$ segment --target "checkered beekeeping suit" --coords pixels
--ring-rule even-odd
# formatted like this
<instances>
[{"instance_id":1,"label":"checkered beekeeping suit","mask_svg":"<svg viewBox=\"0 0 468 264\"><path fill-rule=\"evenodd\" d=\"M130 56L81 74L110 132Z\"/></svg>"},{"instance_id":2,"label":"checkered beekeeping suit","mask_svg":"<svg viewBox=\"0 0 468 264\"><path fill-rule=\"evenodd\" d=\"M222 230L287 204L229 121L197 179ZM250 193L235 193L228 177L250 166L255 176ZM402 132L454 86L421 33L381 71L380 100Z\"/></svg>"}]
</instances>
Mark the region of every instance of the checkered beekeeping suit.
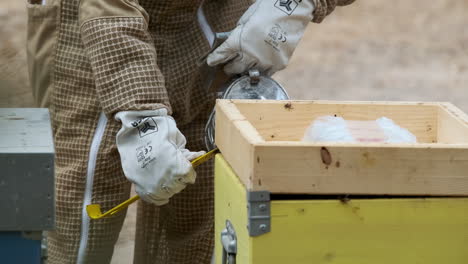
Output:
<instances>
[{"instance_id":1,"label":"checkered beekeeping suit","mask_svg":"<svg viewBox=\"0 0 468 264\"><path fill-rule=\"evenodd\" d=\"M203 136L206 119L214 104L215 94L202 89L204 78L197 63L198 59L210 51L214 38L213 32L225 32L234 29L240 18L251 4L250 0L47 0L28 3L28 53L30 78L37 105L50 107L56 152L56 230L49 234L49 263L109 263L126 213L100 220L89 220L84 206L95 202L107 210L129 198L130 184L122 168L122 160L115 137L122 126L122 119L115 119L118 112L166 109L164 116L176 123L181 135L186 136L186 149L203 150ZM138 207L135 263L210 263L213 245L213 172L211 163L198 167L195 182L171 198L168 204L158 206L142 201ZM273 6L288 10L304 1L310 1L314 8L310 18L318 23L338 5L347 4L352 1L328 0L260 0Z\"/></svg>"}]
</instances>

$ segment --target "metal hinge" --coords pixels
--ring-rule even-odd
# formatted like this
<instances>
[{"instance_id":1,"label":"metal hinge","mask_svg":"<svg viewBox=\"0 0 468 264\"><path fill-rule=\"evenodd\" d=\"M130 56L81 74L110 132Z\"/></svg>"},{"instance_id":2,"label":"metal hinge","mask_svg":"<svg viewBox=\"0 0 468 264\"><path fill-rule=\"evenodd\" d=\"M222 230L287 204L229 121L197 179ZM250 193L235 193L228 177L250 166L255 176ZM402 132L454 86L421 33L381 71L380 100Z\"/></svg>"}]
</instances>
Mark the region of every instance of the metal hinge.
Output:
<instances>
[{"instance_id":1,"label":"metal hinge","mask_svg":"<svg viewBox=\"0 0 468 264\"><path fill-rule=\"evenodd\" d=\"M271 219L270 192L266 191L252 191L247 193L248 215L248 228L250 236L258 236L270 232L271 228Z\"/></svg>"}]
</instances>

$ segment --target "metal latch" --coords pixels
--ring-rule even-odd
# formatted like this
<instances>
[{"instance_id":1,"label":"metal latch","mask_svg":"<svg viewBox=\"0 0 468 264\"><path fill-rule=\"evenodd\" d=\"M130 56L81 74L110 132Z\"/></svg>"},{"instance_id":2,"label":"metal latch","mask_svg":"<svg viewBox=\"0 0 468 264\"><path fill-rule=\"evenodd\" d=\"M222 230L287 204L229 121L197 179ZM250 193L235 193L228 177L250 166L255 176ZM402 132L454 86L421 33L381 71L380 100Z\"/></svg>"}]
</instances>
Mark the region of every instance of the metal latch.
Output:
<instances>
[{"instance_id":1,"label":"metal latch","mask_svg":"<svg viewBox=\"0 0 468 264\"><path fill-rule=\"evenodd\" d=\"M235 264L236 262L237 246L237 239L236 234L234 228L229 220L226 220L226 227L221 233L221 241L223 248L222 260L222 264Z\"/></svg>"},{"instance_id":2,"label":"metal latch","mask_svg":"<svg viewBox=\"0 0 468 264\"><path fill-rule=\"evenodd\" d=\"M248 211L248 228L250 236L258 236L270 232L271 228L271 219L270 192L266 191L252 191L247 193Z\"/></svg>"}]
</instances>

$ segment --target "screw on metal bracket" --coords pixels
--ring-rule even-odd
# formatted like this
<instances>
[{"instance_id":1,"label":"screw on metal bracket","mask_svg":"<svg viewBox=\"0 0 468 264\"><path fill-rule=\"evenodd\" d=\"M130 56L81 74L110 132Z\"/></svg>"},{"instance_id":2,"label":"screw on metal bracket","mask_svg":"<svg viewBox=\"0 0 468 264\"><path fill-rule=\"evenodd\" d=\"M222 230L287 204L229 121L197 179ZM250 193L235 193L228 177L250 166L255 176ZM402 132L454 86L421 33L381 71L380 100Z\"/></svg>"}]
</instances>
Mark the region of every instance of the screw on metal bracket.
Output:
<instances>
[{"instance_id":1,"label":"screw on metal bracket","mask_svg":"<svg viewBox=\"0 0 468 264\"><path fill-rule=\"evenodd\" d=\"M248 211L248 228L250 236L258 236L270 232L271 228L271 223L270 194L268 191L252 191L247 193Z\"/></svg>"}]
</instances>

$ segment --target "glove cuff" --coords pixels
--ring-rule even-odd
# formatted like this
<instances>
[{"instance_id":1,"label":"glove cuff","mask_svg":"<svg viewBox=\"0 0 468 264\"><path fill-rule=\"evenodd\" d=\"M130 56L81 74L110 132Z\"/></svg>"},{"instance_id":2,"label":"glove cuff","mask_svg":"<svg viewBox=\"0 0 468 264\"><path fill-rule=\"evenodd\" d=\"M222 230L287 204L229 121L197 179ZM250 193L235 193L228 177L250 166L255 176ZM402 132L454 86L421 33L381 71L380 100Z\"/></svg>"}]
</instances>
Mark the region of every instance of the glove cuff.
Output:
<instances>
[{"instance_id":1,"label":"glove cuff","mask_svg":"<svg viewBox=\"0 0 468 264\"><path fill-rule=\"evenodd\" d=\"M162 108L154 110L133 111L124 111L118 112L115 116L115 120L119 121L126 120L134 120L140 118L158 116L167 116L168 114L168 109L166 108Z\"/></svg>"}]
</instances>

